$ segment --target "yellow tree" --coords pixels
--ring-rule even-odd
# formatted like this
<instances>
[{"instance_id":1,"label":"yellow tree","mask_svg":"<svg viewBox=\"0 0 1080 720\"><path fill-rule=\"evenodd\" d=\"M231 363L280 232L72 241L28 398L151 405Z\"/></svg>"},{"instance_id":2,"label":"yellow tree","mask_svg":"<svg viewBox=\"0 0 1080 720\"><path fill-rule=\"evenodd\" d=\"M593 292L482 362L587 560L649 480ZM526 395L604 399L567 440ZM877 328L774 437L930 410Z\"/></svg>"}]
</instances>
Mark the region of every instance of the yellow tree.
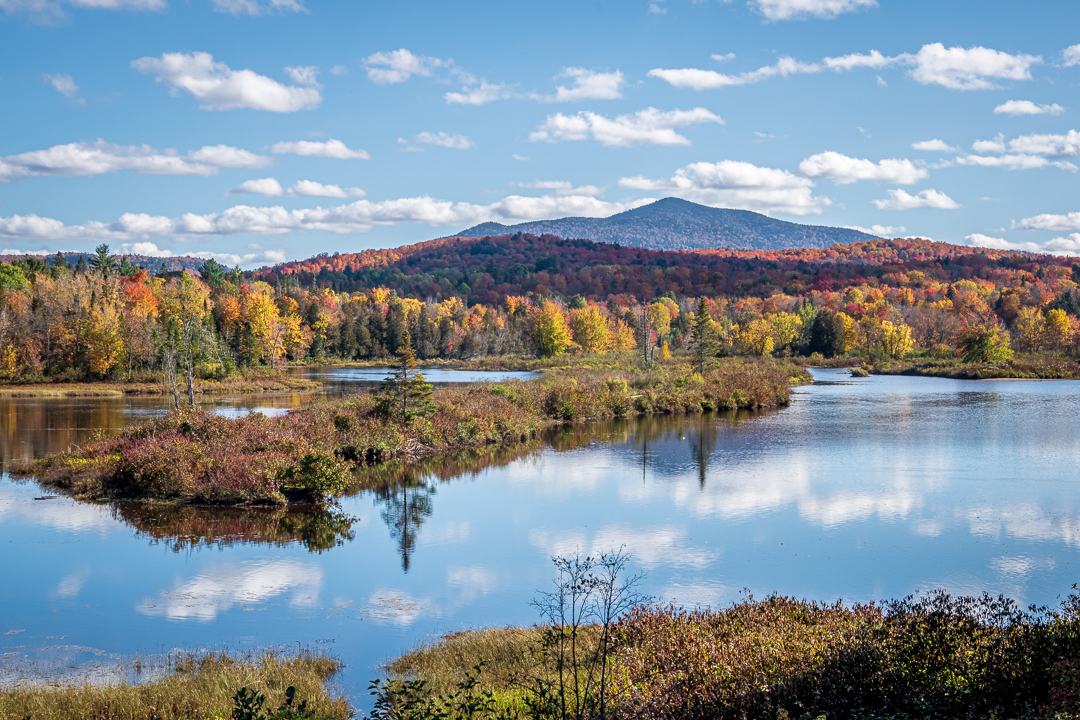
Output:
<instances>
[{"instance_id":1,"label":"yellow tree","mask_svg":"<svg viewBox=\"0 0 1080 720\"><path fill-rule=\"evenodd\" d=\"M1024 307L1019 312L1014 325L1016 344L1021 351L1036 352L1044 349L1047 330L1047 323L1041 312L1035 307Z\"/></svg>"},{"instance_id":2,"label":"yellow tree","mask_svg":"<svg viewBox=\"0 0 1080 720\"><path fill-rule=\"evenodd\" d=\"M203 323L210 309L210 288L186 272L160 287L159 305L160 313L168 332L168 357L174 364L178 350L186 370L189 405L194 406L194 365ZM179 405L176 389L175 373L171 374L175 407Z\"/></svg>"},{"instance_id":3,"label":"yellow tree","mask_svg":"<svg viewBox=\"0 0 1080 720\"><path fill-rule=\"evenodd\" d=\"M771 324L765 319L759 318L737 326L734 337L735 346L741 354L763 356L771 354L775 347Z\"/></svg>"},{"instance_id":4,"label":"yellow tree","mask_svg":"<svg viewBox=\"0 0 1080 720\"><path fill-rule=\"evenodd\" d=\"M611 338L611 348L616 351L630 350L636 347L636 340L634 330L622 319L613 317L609 319L609 331Z\"/></svg>"},{"instance_id":5,"label":"yellow tree","mask_svg":"<svg viewBox=\"0 0 1080 720\"><path fill-rule=\"evenodd\" d=\"M566 318L561 307L550 300L545 300L534 314L532 325L532 338L540 357L553 357L561 355L571 346L571 334Z\"/></svg>"},{"instance_id":6,"label":"yellow tree","mask_svg":"<svg viewBox=\"0 0 1080 720\"><path fill-rule=\"evenodd\" d=\"M838 343L841 353L848 353L856 347L856 331L857 323L853 318L842 312L839 312L834 315L834 327L836 331L837 338L840 342Z\"/></svg>"},{"instance_id":7,"label":"yellow tree","mask_svg":"<svg viewBox=\"0 0 1080 720\"><path fill-rule=\"evenodd\" d=\"M798 315L787 312L778 312L765 317L770 324L775 348L781 350L787 349L793 342L799 338L803 325L802 319Z\"/></svg>"},{"instance_id":8,"label":"yellow tree","mask_svg":"<svg viewBox=\"0 0 1080 720\"><path fill-rule=\"evenodd\" d=\"M122 317L117 308L111 303L103 302L91 309L86 335L89 367L92 373L102 376L107 375L111 369L122 361L125 347Z\"/></svg>"},{"instance_id":9,"label":"yellow tree","mask_svg":"<svg viewBox=\"0 0 1080 720\"><path fill-rule=\"evenodd\" d=\"M1063 350L1070 345L1073 337L1072 324L1066 312L1058 307L1047 311L1045 317L1047 346L1054 350Z\"/></svg>"},{"instance_id":10,"label":"yellow tree","mask_svg":"<svg viewBox=\"0 0 1080 720\"><path fill-rule=\"evenodd\" d=\"M612 336L605 319L595 305L588 305L582 308L571 310L569 314L569 324L574 342L586 353L604 353L611 349L612 343Z\"/></svg>"},{"instance_id":11,"label":"yellow tree","mask_svg":"<svg viewBox=\"0 0 1080 720\"><path fill-rule=\"evenodd\" d=\"M890 357L899 359L907 356L915 348L910 327L903 323L895 324L886 320L881 323L881 348Z\"/></svg>"}]
</instances>

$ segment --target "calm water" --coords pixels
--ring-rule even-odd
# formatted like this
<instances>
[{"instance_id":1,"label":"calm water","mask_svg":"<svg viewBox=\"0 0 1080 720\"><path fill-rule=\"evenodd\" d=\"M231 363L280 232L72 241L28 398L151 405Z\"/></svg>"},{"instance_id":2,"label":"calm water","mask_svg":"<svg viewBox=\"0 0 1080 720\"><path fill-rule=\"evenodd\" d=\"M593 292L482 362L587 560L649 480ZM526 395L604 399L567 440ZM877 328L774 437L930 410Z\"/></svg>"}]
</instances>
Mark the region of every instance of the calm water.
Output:
<instances>
[{"instance_id":1,"label":"calm water","mask_svg":"<svg viewBox=\"0 0 1080 720\"><path fill-rule=\"evenodd\" d=\"M194 647L324 644L350 664L343 683L359 703L378 663L439 633L466 626L533 622L529 599L549 582L551 554L626 546L647 575L647 592L682 603L724 604L748 589L756 595L778 592L820 599L870 600L939 587L952 591L1005 593L1022 601L1054 604L1080 577L1080 448L1076 427L1080 382L972 382L892 377L850 378L832 371L815 371L815 385L797 389L792 407L777 412L608 423L559 432L549 445L416 473L393 491L348 496L332 519L293 513L92 506L64 499L34 500L45 493L35 483L0 482L0 651L9 666L29 658L56 657L73 666L98 658ZM24 450L4 449L4 457L49 449L81 437L90 426L116 427L154 409L98 401L66 401L71 409L40 414L52 419L25 437L22 410L0 407L0 437Z\"/></svg>"}]
</instances>

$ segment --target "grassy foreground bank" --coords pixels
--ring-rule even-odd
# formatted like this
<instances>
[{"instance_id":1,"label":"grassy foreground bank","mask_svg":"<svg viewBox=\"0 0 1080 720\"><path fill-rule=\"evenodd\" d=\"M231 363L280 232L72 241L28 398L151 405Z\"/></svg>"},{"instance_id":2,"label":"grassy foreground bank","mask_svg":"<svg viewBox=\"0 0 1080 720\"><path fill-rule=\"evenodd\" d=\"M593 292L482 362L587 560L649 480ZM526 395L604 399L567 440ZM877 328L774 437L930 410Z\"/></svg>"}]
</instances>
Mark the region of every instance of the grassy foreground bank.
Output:
<instances>
[{"instance_id":1,"label":"grassy foreground bank","mask_svg":"<svg viewBox=\"0 0 1080 720\"><path fill-rule=\"evenodd\" d=\"M172 394L171 388L158 382L134 382L89 381L85 382L57 382L0 384L0 397L29 398L68 397L88 397L163 396ZM322 382L279 375L233 376L222 380L197 380L194 384L194 394L199 395L210 395L215 396L291 392L311 392L322 388Z\"/></svg>"},{"instance_id":2,"label":"grassy foreground bank","mask_svg":"<svg viewBox=\"0 0 1080 720\"><path fill-rule=\"evenodd\" d=\"M353 470L394 460L405 463L463 452L488 445L526 443L548 425L638 415L786 406L790 401L790 384L808 379L804 370L782 361L728 358L699 375L689 363L674 361L646 368L614 367L605 372L583 369L553 372L532 380L445 387L434 391L434 413L406 421L385 416L374 393L361 393L338 401L319 400L281 417L271 418L255 413L239 418L226 418L187 408L130 428L115 437L93 440L73 450L12 468L15 473L35 476L38 481L87 500L151 500L203 504L274 504L319 502L343 492L357 480Z\"/></svg>"},{"instance_id":3,"label":"grassy foreground bank","mask_svg":"<svg viewBox=\"0 0 1080 720\"><path fill-rule=\"evenodd\" d=\"M342 667L338 661L323 655L304 653L288 655L266 652L256 656L238 657L225 653L173 657L163 677L144 683L53 685L21 684L17 687L0 688L0 720L206 720L238 717L236 694L243 689L264 697L257 714L238 716L246 719L260 717L270 720L348 720L354 716L345 699L333 697L324 686ZM293 690L291 703L287 692L290 686Z\"/></svg>"},{"instance_id":4,"label":"grassy foreground bank","mask_svg":"<svg viewBox=\"0 0 1080 720\"><path fill-rule=\"evenodd\" d=\"M865 605L824 604L776 596L757 601L751 597L722 610L689 610L653 605L637 606L617 620L612 633L615 643L607 663L608 718L782 720L789 718L882 718L974 720L978 718L1074 718L1080 715L1080 607L1074 594L1057 610L1023 610L1004 598L953 597L937 592L916 598ZM489 713L475 717L537 717L528 710L541 684L558 688L557 665L552 662L548 627L477 630L454 633L395 660L387 668L397 682L412 681L412 694L431 699L449 695L468 674L479 678L477 690L493 693ZM574 678L585 678L591 668L570 659L562 664L565 692L574 707ZM579 633L580 655L589 655L589 630ZM404 720L430 717L417 702L415 712L399 715ZM472 669L483 660L482 673Z\"/></svg>"}]
</instances>

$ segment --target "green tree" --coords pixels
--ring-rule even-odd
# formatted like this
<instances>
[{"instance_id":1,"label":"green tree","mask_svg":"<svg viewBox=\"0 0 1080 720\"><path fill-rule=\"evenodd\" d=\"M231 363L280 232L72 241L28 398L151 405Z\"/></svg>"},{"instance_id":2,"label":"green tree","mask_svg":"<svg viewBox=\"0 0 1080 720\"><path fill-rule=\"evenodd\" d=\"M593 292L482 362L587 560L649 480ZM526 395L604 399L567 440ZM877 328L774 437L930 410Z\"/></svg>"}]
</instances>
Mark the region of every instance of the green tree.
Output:
<instances>
[{"instance_id":1,"label":"green tree","mask_svg":"<svg viewBox=\"0 0 1080 720\"><path fill-rule=\"evenodd\" d=\"M404 423L409 423L418 417L425 417L435 412L435 406L431 399L432 387L417 369L416 359L409 332L406 328L401 334L400 343L397 353L398 362L384 381L383 390L378 402L378 412L391 417L397 417Z\"/></svg>"},{"instance_id":2,"label":"green tree","mask_svg":"<svg viewBox=\"0 0 1080 720\"><path fill-rule=\"evenodd\" d=\"M566 317L561 308L552 301L545 300L535 314L533 321L533 338L539 357L556 357L565 352L571 345L571 334Z\"/></svg>"},{"instance_id":3,"label":"green tree","mask_svg":"<svg viewBox=\"0 0 1080 720\"><path fill-rule=\"evenodd\" d=\"M131 264L125 255L121 257L119 268L119 275L123 277L133 277L139 269L137 266Z\"/></svg>"},{"instance_id":4,"label":"green tree","mask_svg":"<svg viewBox=\"0 0 1080 720\"><path fill-rule=\"evenodd\" d=\"M9 291L24 291L27 287L27 280L21 269L13 265L5 263L0 263L0 294Z\"/></svg>"},{"instance_id":5,"label":"green tree","mask_svg":"<svg viewBox=\"0 0 1080 720\"><path fill-rule=\"evenodd\" d=\"M714 357L720 352L713 320L707 309L705 298L703 296L699 301L697 311L692 328L693 339L694 357L699 367L699 373L703 374L706 360Z\"/></svg>"},{"instance_id":6,"label":"green tree","mask_svg":"<svg viewBox=\"0 0 1080 720\"><path fill-rule=\"evenodd\" d=\"M106 244L101 244L95 248L95 253L90 259L90 266L101 274L106 279L116 267L116 261L109 253L109 246Z\"/></svg>"},{"instance_id":7,"label":"green tree","mask_svg":"<svg viewBox=\"0 0 1080 720\"><path fill-rule=\"evenodd\" d=\"M971 363L999 363L1006 362L1012 359L1013 352L1010 347L1010 339L1008 333L993 325L973 325L960 336L959 343L964 361Z\"/></svg>"},{"instance_id":8,"label":"green tree","mask_svg":"<svg viewBox=\"0 0 1080 720\"><path fill-rule=\"evenodd\" d=\"M200 274L204 282L208 284L211 288L218 288L225 279L226 273L226 268L220 264L214 259L210 257L199 269Z\"/></svg>"}]
</instances>

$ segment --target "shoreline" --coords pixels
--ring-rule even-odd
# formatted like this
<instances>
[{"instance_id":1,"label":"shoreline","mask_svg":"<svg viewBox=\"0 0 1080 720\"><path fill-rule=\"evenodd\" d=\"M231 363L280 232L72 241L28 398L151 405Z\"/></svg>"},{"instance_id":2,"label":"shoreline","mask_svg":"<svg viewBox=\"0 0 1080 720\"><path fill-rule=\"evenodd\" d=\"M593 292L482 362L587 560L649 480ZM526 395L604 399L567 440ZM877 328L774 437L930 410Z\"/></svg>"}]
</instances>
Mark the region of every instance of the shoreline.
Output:
<instances>
[{"instance_id":1,"label":"shoreline","mask_svg":"<svg viewBox=\"0 0 1080 720\"><path fill-rule=\"evenodd\" d=\"M168 396L172 394L172 389L159 383L134 383L103 381L85 381L70 383L36 383L0 385L0 398L114 398L138 396ZM260 379L255 378L234 382L224 382L199 380L193 388L196 395L223 397L234 395L266 394L294 392L316 392L324 386L321 381L284 377ZM186 387L180 393L186 396Z\"/></svg>"}]
</instances>

